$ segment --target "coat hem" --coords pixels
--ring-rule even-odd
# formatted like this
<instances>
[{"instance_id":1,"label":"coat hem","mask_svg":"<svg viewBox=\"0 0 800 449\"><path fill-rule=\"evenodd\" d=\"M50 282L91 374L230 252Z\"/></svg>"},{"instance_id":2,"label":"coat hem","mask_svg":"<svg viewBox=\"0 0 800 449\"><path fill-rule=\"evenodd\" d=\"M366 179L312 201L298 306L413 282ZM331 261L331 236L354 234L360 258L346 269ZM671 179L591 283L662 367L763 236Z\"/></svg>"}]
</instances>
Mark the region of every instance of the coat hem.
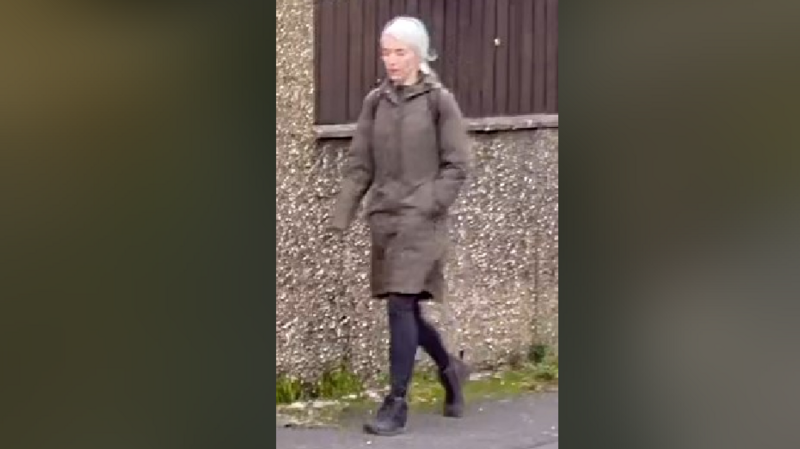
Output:
<instances>
[{"instance_id":1,"label":"coat hem","mask_svg":"<svg viewBox=\"0 0 800 449\"><path fill-rule=\"evenodd\" d=\"M387 299L390 295L394 294L398 294L419 295L421 300L428 301L435 301L437 296L427 290L422 290L424 291L412 292L405 291L389 292L375 293L372 295L373 299Z\"/></svg>"}]
</instances>

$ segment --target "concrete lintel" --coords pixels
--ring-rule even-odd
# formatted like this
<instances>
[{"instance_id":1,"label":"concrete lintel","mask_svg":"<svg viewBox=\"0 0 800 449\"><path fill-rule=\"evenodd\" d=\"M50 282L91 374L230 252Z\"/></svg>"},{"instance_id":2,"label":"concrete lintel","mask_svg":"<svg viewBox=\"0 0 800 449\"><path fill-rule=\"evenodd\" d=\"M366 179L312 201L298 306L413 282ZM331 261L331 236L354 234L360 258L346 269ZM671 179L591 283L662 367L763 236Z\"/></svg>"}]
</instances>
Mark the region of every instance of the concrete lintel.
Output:
<instances>
[{"instance_id":1,"label":"concrete lintel","mask_svg":"<svg viewBox=\"0 0 800 449\"><path fill-rule=\"evenodd\" d=\"M549 128L558 128L558 114L531 114L533 115L504 116L481 118L467 118L467 126L469 131L475 133L483 133L518 130ZM345 139L352 138L356 127L355 123L335 125L318 125L314 126L314 131L317 139Z\"/></svg>"}]
</instances>

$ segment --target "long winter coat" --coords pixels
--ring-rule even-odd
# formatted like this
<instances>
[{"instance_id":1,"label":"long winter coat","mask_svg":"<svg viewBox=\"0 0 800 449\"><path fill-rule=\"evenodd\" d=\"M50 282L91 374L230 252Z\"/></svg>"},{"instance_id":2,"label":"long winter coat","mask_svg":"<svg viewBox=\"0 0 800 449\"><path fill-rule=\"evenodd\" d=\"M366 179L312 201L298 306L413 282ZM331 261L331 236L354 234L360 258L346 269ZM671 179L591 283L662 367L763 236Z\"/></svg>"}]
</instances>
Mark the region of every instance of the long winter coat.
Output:
<instances>
[{"instance_id":1,"label":"long winter coat","mask_svg":"<svg viewBox=\"0 0 800 449\"><path fill-rule=\"evenodd\" d=\"M373 295L379 298L391 293L422 294L427 298L441 298L445 290L444 265L448 243L448 210L455 201L468 175L469 151L465 123L455 97L432 75L428 75L415 85L397 88L387 81L366 96L346 164L341 192L333 213L333 227L344 231L350 226L363 197L367 195L365 210L372 240L371 287Z\"/></svg>"}]
</instances>

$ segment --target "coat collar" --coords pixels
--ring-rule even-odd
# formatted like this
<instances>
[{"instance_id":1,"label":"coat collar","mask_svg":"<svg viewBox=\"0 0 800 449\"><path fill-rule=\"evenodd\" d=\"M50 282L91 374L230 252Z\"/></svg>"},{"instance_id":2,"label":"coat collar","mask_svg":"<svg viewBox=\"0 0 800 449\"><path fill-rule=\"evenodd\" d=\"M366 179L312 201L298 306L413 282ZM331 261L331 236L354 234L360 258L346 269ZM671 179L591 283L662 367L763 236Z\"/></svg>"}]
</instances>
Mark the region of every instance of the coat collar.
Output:
<instances>
[{"instance_id":1,"label":"coat collar","mask_svg":"<svg viewBox=\"0 0 800 449\"><path fill-rule=\"evenodd\" d=\"M413 85L403 87L402 92L387 78L381 82L379 87L381 95L385 97L395 104L399 104L401 101L406 101L417 96L428 92L433 89L441 87L441 83L435 74L422 75L419 82Z\"/></svg>"}]
</instances>

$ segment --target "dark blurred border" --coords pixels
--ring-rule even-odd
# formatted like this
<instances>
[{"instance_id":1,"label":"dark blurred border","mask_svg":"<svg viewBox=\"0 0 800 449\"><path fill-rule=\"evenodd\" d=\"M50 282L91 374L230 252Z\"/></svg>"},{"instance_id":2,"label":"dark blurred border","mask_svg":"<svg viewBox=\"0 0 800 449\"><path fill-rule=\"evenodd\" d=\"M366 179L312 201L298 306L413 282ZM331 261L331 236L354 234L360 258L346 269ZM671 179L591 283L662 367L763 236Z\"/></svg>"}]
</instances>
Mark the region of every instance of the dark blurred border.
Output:
<instances>
[{"instance_id":1,"label":"dark blurred border","mask_svg":"<svg viewBox=\"0 0 800 449\"><path fill-rule=\"evenodd\" d=\"M217 448L272 447L274 348L273 332L274 296L274 6L264 2L29 2L13 0L0 6L0 53L4 62L0 75L0 326L2 367L0 397L0 448Z\"/></svg>"},{"instance_id":2,"label":"dark blurred border","mask_svg":"<svg viewBox=\"0 0 800 449\"><path fill-rule=\"evenodd\" d=\"M560 342L562 447L716 448L753 447L800 447L794 421L800 412L800 360L796 357L798 280L800 261L800 225L797 114L793 112L800 96L796 21L800 8L796 2L567 2L560 2L559 68L560 132Z\"/></svg>"}]
</instances>

